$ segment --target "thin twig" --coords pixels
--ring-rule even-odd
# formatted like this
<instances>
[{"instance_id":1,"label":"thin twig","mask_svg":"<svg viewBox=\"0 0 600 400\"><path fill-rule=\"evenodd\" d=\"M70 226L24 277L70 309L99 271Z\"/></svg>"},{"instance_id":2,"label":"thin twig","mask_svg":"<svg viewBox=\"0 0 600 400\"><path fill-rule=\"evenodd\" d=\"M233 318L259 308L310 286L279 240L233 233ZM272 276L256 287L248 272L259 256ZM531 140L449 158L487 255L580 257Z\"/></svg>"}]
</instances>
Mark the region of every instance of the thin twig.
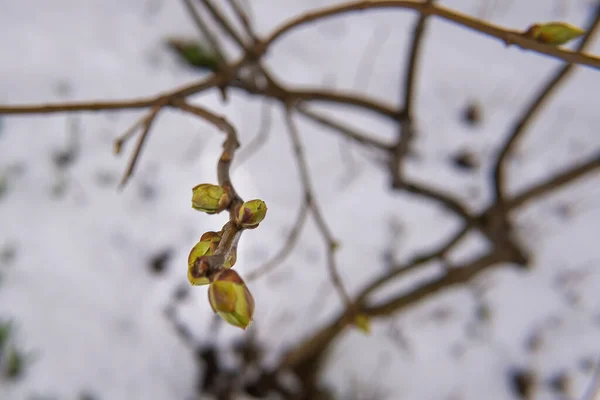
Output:
<instances>
[{"instance_id":1,"label":"thin twig","mask_svg":"<svg viewBox=\"0 0 600 400\"><path fill-rule=\"evenodd\" d=\"M228 2L242 23L247 35L249 36L253 44L256 43L258 37L255 32L253 28L248 15L243 8L236 0L228 0Z\"/></svg>"},{"instance_id":2,"label":"thin twig","mask_svg":"<svg viewBox=\"0 0 600 400\"><path fill-rule=\"evenodd\" d=\"M546 103L551 99L552 95L565 80L573 70L573 64L562 66L538 93L515 124L500 151L495 165L493 179L496 201L499 205L503 204L505 187L506 186L505 177L506 162L509 156L525 133L530 125ZM583 51L590 42L595 33L600 27L600 5L598 5L587 30L586 34L577 47L577 51Z\"/></svg>"},{"instance_id":3,"label":"thin twig","mask_svg":"<svg viewBox=\"0 0 600 400\"><path fill-rule=\"evenodd\" d=\"M352 87L356 90L362 89L364 90L368 88L368 84L375 64L374 61L377 57L385 42L389 35L389 28L380 25L375 30L366 45L356 70L356 74L354 79L354 83Z\"/></svg>"},{"instance_id":4,"label":"thin twig","mask_svg":"<svg viewBox=\"0 0 600 400\"><path fill-rule=\"evenodd\" d=\"M598 360L594 369L592 380L589 385L581 400L600 400L600 360Z\"/></svg>"},{"instance_id":5,"label":"thin twig","mask_svg":"<svg viewBox=\"0 0 600 400\"><path fill-rule=\"evenodd\" d=\"M133 173L138 160L152 125L156 118L159 112L163 105L157 104L151 110L148 116L143 120L142 125L142 131L139 137L133 154L129 162L126 170L123 177L119 184L119 189L123 188Z\"/></svg>"},{"instance_id":6,"label":"thin twig","mask_svg":"<svg viewBox=\"0 0 600 400\"><path fill-rule=\"evenodd\" d=\"M292 228L289 233L282 248L272 258L268 260L262 265L246 275L246 280L251 281L256 280L273 271L277 266L281 265L292 252L298 242L299 237L307 217L309 206L304 202L303 202Z\"/></svg>"},{"instance_id":7,"label":"thin twig","mask_svg":"<svg viewBox=\"0 0 600 400\"><path fill-rule=\"evenodd\" d=\"M409 9L423 13L430 14L483 34L500 40L506 44L512 44L526 50L532 50L538 53L562 60L569 63L578 64L600 69L600 58L593 55L573 51L545 44L524 36L522 31L507 29L469 16L452 9L438 5L429 5L417 0L364 0L348 2L340 5L333 5L303 14L289 20L278 27L265 39L261 43L261 52L265 51L271 45L285 34L292 30L317 20L352 12L359 12L384 8Z\"/></svg>"},{"instance_id":8,"label":"thin twig","mask_svg":"<svg viewBox=\"0 0 600 400\"><path fill-rule=\"evenodd\" d=\"M528 202L545 195L555 190L561 189L567 184L574 183L574 181L589 175L593 171L600 169L600 153L596 153L591 159L587 160L560 172L544 180L525 189L511 198L506 200L506 209L510 210L521 206Z\"/></svg>"},{"instance_id":9,"label":"thin twig","mask_svg":"<svg viewBox=\"0 0 600 400\"><path fill-rule=\"evenodd\" d=\"M268 101L266 99L263 103L261 110L261 119L257 134L245 147L240 150L236 167L241 165L244 163L255 154L266 144L271 130L272 120L272 109Z\"/></svg>"},{"instance_id":10,"label":"thin twig","mask_svg":"<svg viewBox=\"0 0 600 400\"><path fill-rule=\"evenodd\" d=\"M406 262L396 266L379 277L374 279L360 292L355 301L358 303L364 302L367 296L383 285L391 282L408 273L437 260L444 258L456 245L461 240L466 236L470 229L468 225L464 225L439 246L433 250L425 253L416 255Z\"/></svg>"},{"instance_id":11,"label":"thin twig","mask_svg":"<svg viewBox=\"0 0 600 400\"><path fill-rule=\"evenodd\" d=\"M216 53L219 58L219 63L223 64L227 64L227 59L224 52L222 47L217 38L209 28L206 22L198 12L192 3L192 0L183 0L185 6L187 10L201 34L208 42L212 50Z\"/></svg>"},{"instance_id":12,"label":"thin twig","mask_svg":"<svg viewBox=\"0 0 600 400\"><path fill-rule=\"evenodd\" d=\"M120 136L115 140L113 146L114 150L114 154L118 155L121 153L123 145L137 132L139 128L144 126L152 115L152 112L150 112L145 114L140 118L131 126Z\"/></svg>"},{"instance_id":13,"label":"thin twig","mask_svg":"<svg viewBox=\"0 0 600 400\"><path fill-rule=\"evenodd\" d=\"M216 21L230 38L234 40L242 49L248 53L248 47L244 41L242 37L235 29L228 20L214 4L209 0L200 0L204 6L208 9L211 14Z\"/></svg>"},{"instance_id":14,"label":"thin twig","mask_svg":"<svg viewBox=\"0 0 600 400\"><path fill-rule=\"evenodd\" d=\"M371 317L375 317L386 316L395 313L424 299L436 294L442 290L447 290L452 288L457 285L467 283L492 266L500 265L504 259L497 253L494 252L486 254L464 266L451 269L445 271L443 276L438 278L432 279L407 293L403 293L384 302L373 306L364 307L362 311Z\"/></svg>"},{"instance_id":15,"label":"thin twig","mask_svg":"<svg viewBox=\"0 0 600 400\"><path fill-rule=\"evenodd\" d=\"M394 121L398 113L394 107L378 100L367 97L368 96L339 90L327 90L319 88L291 88L278 83L275 88L271 87L263 88L248 84L247 82L232 82L232 86L240 88L251 94L266 96L276 99L283 100L291 98L309 102L322 102L348 105L366 109L375 113L386 117Z\"/></svg>"},{"instance_id":16,"label":"thin twig","mask_svg":"<svg viewBox=\"0 0 600 400\"><path fill-rule=\"evenodd\" d=\"M407 154L409 153L410 147L415 135L415 129L413 104L415 97L415 88L417 81L417 74L419 61L426 23L429 14L422 12L419 16L414 28L413 38L405 71L402 91L403 111L397 115L398 125L398 138L396 144L390 151L390 168L392 183L392 188L398 189L403 187L404 181L404 162ZM432 6L435 0L426 0L422 3L426 6Z\"/></svg>"},{"instance_id":17,"label":"thin twig","mask_svg":"<svg viewBox=\"0 0 600 400\"><path fill-rule=\"evenodd\" d=\"M299 136L298 130L293 120L292 111L293 109L291 105L285 103L285 119L288 130L293 146L295 158L300 172L306 202L308 205L320 232L327 245L327 263L331 280L334 286L338 292L346 307L350 306L351 300L344 286L336 265L335 253L339 247L339 243L334 238L328 226L316 201L304 153L304 149Z\"/></svg>"},{"instance_id":18,"label":"thin twig","mask_svg":"<svg viewBox=\"0 0 600 400\"><path fill-rule=\"evenodd\" d=\"M345 137L357 143L380 150L386 150L390 147L387 143L371 137L368 134L362 133L353 128L320 113L313 111L308 107L301 103L295 106L295 108L299 114L303 115L308 119L333 130L341 134Z\"/></svg>"}]
</instances>

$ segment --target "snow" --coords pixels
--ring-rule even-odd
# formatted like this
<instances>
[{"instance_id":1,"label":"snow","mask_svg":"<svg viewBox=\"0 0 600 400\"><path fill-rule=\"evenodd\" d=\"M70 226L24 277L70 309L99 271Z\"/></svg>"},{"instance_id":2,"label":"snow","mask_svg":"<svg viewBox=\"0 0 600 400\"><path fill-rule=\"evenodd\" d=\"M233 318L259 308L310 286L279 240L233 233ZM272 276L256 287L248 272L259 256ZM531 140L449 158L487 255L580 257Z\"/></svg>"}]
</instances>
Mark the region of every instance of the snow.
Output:
<instances>
[{"instance_id":1,"label":"snow","mask_svg":"<svg viewBox=\"0 0 600 400\"><path fill-rule=\"evenodd\" d=\"M164 111L156 122L135 174L123 192L115 190L133 146L129 144L120 158L112 155L112 141L139 117L140 111L0 118L0 174L7 182L0 204L0 250L16 245L15 262L0 262L0 318L14 318L19 345L35 354L24 379L16 383L0 382L0 399L21 400L36 394L70 399L87 390L102 399L185 399L193 395L195 368L193 355L174 333L163 312L175 288L185 281L185 261L190 248L204 231L218 229L226 216L207 216L190 209L191 186L216 179L215 165L224 136L211 125L180 113ZM327 382L346 394L352 382L383 391L390 398L512 400L506 377L508 367L529 366L542 378L536 400L557 398L543 383L561 369L572 379L571 398L580 399L592 377L580 364L600 355L600 274L597 269L597 223L599 219L597 177L590 177L518 213L523 238L536 257L532 272L496 269L476 281L486 290L476 299L473 287L454 289L412 308L389 321L376 321L371 337L348 331L336 344L324 376ZM11 0L7 0L0 14L0 48L4 56L0 69L0 103L33 103L66 100L113 99L149 96L198 79L198 73L182 67L162 45L164 37L197 34L181 3L152 0ZM421 63L416 108L419 133L415 146L420 157L409 165L410 177L449 191L479 208L490 198L485 183L493 155L524 106L559 63L553 59L515 49L437 19L429 25ZM340 138L297 117L318 197L332 230L343 246L337 260L346 286L354 293L383 268L382 253L389 244L389 221L392 217L404 227L394 254L400 261L444 239L458 224L439 207L410 196L387 192L388 176L362 151L351 149L358 173L354 180L341 184L349 169L340 155ZM357 89L394 105L400 103L401 73L414 19L410 13L386 10L332 18L286 35L269 54L268 64L285 83L318 86L324 82L341 89ZM268 276L249 285L257 304L255 328L258 338L269 346L269 359L331 318L342 306L330 285L324 259L324 246L313 223L309 222L293 255ZM579 67L530 129L507 176L512 192L598 151L598 71ZM302 192L280 108L274 104L272 128L267 146L234 171L233 181L244 198L262 197L270 211L261 228L243 235L237 268L243 276L278 250L297 213ZM532 22L560 19L581 25L590 9L590 1L565 2L567 15L557 15L555 0L505 3L487 16L492 22L520 30ZM226 116L238 129L243 146L258 132L262 103L257 99L237 92L225 106L215 92L194 97L194 101ZM212 317L205 288L193 288L191 300L176 311L199 340L214 340L224 346L243 334L234 327L222 326L216 338L210 331ZM256 0L251 3L258 31L262 34L297 13L340 1L290 0L283 2ZM318 106L381 139L393 139L395 127L367 113ZM60 172L52 163L51 154L66 147L71 129L79 129L81 154L73 164ZM478 154L484 167L472 174L450 169L446 158L465 147ZM473 98L483 105L484 123L475 130L464 128L456 116ZM359 60L374 33L386 38L369 67L371 76L356 79ZM166 248L174 251L166 272L157 278L147 268L149 258ZM491 322L477 327L477 336L468 333L478 301L491 307ZM474 15L482 6L475 0L447 0L443 4ZM542 348L532 352L524 348L533 331L539 332ZM395 326L406 342L405 348L390 335ZM562 220L555 210L569 205L569 217ZM469 242L457 254L468 255L476 244ZM560 281L567 271L583 278ZM598 39L590 51L600 53ZM56 194L62 181L66 192ZM470 188L481 188L474 197Z\"/></svg>"}]
</instances>

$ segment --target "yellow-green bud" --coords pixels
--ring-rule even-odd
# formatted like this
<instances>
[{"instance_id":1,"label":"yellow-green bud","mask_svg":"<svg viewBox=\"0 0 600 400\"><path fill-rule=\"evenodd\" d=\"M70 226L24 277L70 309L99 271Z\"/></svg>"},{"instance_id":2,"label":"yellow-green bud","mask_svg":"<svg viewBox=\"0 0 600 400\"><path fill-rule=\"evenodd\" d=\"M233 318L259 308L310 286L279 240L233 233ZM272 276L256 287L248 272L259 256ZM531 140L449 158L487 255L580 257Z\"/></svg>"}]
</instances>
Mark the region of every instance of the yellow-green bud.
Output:
<instances>
[{"instance_id":1,"label":"yellow-green bud","mask_svg":"<svg viewBox=\"0 0 600 400\"><path fill-rule=\"evenodd\" d=\"M192 208L211 214L219 213L228 207L231 200L223 187L217 185L207 184L199 184L192 189L193 192L192 197Z\"/></svg>"},{"instance_id":2,"label":"yellow-green bud","mask_svg":"<svg viewBox=\"0 0 600 400\"><path fill-rule=\"evenodd\" d=\"M210 242L200 241L192 249L188 257L188 279L191 284L195 286L206 285L210 283L209 279L205 276L209 267L202 263L201 257L212 254Z\"/></svg>"},{"instance_id":3,"label":"yellow-green bud","mask_svg":"<svg viewBox=\"0 0 600 400\"><path fill-rule=\"evenodd\" d=\"M254 311L254 300L250 292L244 282L234 269L226 269L217 273L209 287L208 294L210 304L213 310L217 314L230 324L241 328L245 330L252 320Z\"/></svg>"},{"instance_id":4,"label":"yellow-green bud","mask_svg":"<svg viewBox=\"0 0 600 400\"><path fill-rule=\"evenodd\" d=\"M237 209L236 216L236 223L242 227L249 229L256 228L259 224L266 217L267 207L265 202L259 199L254 199L256 200L251 200L244 203Z\"/></svg>"},{"instance_id":5,"label":"yellow-green bud","mask_svg":"<svg viewBox=\"0 0 600 400\"><path fill-rule=\"evenodd\" d=\"M370 326L370 320L368 316L364 314L357 314L354 319L354 325L360 330L367 335L370 334L371 329Z\"/></svg>"}]
</instances>

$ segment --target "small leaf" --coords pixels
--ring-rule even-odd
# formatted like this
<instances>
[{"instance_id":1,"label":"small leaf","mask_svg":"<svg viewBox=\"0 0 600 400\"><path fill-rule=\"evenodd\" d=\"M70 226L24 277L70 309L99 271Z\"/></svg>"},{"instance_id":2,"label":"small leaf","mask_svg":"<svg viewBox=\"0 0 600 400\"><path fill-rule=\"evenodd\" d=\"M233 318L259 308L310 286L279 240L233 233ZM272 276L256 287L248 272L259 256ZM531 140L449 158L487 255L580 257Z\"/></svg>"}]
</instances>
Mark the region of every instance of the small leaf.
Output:
<instances>
[{"instance_id":1,"label":"small leaf","mask_svg":"<svg viewBox=\"0 0 600 400\"><path fill-rule=\"evenodd\" d=\"M204 70L208 70L214 72L218 71L221 63L220 57L200 42L190 40L174 39L168 39L167 44L184 62L193 67Z\"/></svg>"},{"instance_id":2,"label":"small leaf","mask_svg":"<svg viewBox=\"0 0 600 400\"><path fill-rule=\"evenodd\" d=\"M553 45L562 45L583 35L585 31L579 28L563 22L548 22L550 23L539 24L535 24L528 28L523 34L525 36L546 44Z\"/></svg>"},{"instance_id":3,"label":"small leaf","mask_svg":"<svg viewBox=\"0 0 600 400\"><path fill-rule=\"evenodd\" d=\"M354 320L354 324L356 328L357 328L365 334L367 335L370 334L371 328L370 324L370 320L368 316L364 314L359 314L355 316Z\"/></svg>"}]
</instances>

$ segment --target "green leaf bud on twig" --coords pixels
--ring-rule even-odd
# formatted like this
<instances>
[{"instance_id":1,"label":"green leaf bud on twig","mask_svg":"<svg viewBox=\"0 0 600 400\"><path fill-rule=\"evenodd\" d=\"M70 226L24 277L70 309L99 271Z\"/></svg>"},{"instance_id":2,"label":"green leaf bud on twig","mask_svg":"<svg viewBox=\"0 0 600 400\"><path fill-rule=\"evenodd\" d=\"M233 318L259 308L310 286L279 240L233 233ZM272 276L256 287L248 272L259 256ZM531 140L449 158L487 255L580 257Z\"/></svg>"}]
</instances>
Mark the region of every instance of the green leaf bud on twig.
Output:
<instances>
[{"instance_id":1,"label":"green leaf bud on twig","mask_svg":"<svg viewBox=\"0 0 600 400\"><path fill-rule=\"evenodd\" d=\"M562 45L583 35L585 31L579 28L563 22L548 22L550 23L539 24L535 24L529 27L523 34L526 37L534 39L539 42L555 46Z\"/></svg>"},{"instance_id":2,"label":"green leaf bud on twig","mask_svg":"<svg viewBox=\"0 0 600 400\"><path fill-rule=\"evenodd\" d=\"M244 282L235 270L227 269L217 273L209 287L208 294L210 304L214 312L230 324L241 328L245 330L252 320L254 311L254 300L250 292Z\"/></svg>"},{"instance_id":3,"label":"green leaf bud on twig","mask_svg":"<svg viewBox=\"0 0 600 400\"><path fill-rule=\"evenodd\" d=\"M199 184L192 189L193 192L192 197L192 208L211 214L219 213L227 208L230 204L231 200L226 190L221 186L210 184Z\"/></svg>"},{"instance_id":4,"label":"green leaf bud on twig","mask_svg":"<svg viewBox=\"0 0 600 400\"><path fill-rule=\"evenodd\" d=\"M240 226L247 229L251 229L256 228L265 217L267 211L267 207L265 202L259 199L255 199L246 202L239 206L236 212L235 218L235 222Z\"/></svg>"},{"instance_id":5,"label":"green leaf bud on twig","mask_svg":"<svg viewBox=\"0 0 600 400\"><path fill-rule=\"evenodd\" d=\"M360 313L362 314L357 314L354 318L354 324L359 330L368 335L371 332L370 321L369 317L365 314Z\"/></svg>"}]
</instances>

